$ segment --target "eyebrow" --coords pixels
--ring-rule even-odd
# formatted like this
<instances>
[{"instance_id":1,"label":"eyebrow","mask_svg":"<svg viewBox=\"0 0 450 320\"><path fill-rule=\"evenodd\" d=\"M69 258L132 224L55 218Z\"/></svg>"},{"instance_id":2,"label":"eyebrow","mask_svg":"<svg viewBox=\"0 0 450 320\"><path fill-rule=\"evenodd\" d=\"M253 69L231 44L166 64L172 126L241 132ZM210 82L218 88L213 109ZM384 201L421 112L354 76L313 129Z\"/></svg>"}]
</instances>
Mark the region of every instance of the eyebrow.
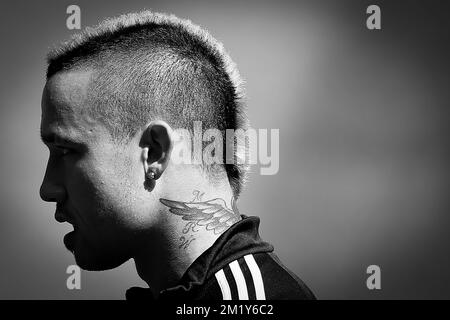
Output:
<instances>
[{"instance_id":1,"label":"eyebrow","mask_svg":"<svg viewBox=\"0 0 450 320\"><path fill-rule=\"evenodd\" d=\"M54 134L50 134L44 133L41 129L40 134L41 141L45 144L46 144L54 142L55 138L54 140Z\"/></svg>"},{"instance_id":2,"label":"eyebrow","mask_svg":"<svg viewBox=\"0 0 450 320\"><path fill-rule=\"evenodd\" d=\"M62 143L71 144L80 144L80 142L75 141L69 138L58 135L54 133L44 133L41 129L40 134L41 141L45 144L52 144L56 142L57 141Z\"/></svg>"}]
</instances>

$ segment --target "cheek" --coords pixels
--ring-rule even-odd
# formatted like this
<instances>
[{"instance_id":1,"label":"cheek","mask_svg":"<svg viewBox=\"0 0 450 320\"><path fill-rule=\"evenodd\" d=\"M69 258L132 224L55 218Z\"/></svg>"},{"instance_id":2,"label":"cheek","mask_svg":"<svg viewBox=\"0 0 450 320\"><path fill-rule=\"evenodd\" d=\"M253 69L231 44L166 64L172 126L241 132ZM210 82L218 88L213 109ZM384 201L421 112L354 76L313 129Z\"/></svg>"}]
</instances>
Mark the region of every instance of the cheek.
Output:
<instances>
[{"instance_id":1,"label":"cheek","mask_svg":"<svg viewBox=\"0 0 450 320\"><path fill-rule=\"evenodd\" d=\"M99 211L108 207L108 201L111 197L112 190L111 189L114 182L112 172L100 162L93 159L84 159L76 162L67 167L65 179L68 198L72 205L85 211Z\"/></svg>"},{"instance_id":2,"label":"cheek","mask_svg":"<svg viewBox=\"0 0 450 320\"><path fill-rule=\"evenodd\" d=\"M132 228L136 221L134 221L143 211L141 207L142 204L140 190L144 190L144 179L139 180L139 176L137 165L131 160L119 155L111 155L111 156L100 158L88 158L78 161L72 168L66 179L67 183L67 189L72 207L76 208L85 224L96 225L96 228L109 225L127 229Z\"/></svg>"}]
</instances>

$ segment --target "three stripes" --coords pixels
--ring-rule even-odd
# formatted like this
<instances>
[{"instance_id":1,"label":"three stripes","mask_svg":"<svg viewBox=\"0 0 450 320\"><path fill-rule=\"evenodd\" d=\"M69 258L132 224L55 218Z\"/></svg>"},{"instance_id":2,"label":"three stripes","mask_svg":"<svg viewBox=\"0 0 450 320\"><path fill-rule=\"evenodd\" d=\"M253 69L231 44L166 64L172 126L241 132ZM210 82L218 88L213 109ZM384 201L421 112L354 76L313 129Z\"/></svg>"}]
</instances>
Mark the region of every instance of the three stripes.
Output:
<instances>
[{"instance_id":1,"label":"three stripes","mask_svg":"<svg viewBox=\"0 0 450 320\"><path fill-rule=\"evenodd\" d=\"M216 272L215 276L222 292L223 300L231 300L236 298L232 296L232 291L237 291L237 297L240 300L247 300L252 299L261 300L265 300L265 294L264 285L260 270L252 254L250 254L232 262L226 267ZM231 288L236 289L237 290L232 290Z\"/></svg>"}]
</instances>

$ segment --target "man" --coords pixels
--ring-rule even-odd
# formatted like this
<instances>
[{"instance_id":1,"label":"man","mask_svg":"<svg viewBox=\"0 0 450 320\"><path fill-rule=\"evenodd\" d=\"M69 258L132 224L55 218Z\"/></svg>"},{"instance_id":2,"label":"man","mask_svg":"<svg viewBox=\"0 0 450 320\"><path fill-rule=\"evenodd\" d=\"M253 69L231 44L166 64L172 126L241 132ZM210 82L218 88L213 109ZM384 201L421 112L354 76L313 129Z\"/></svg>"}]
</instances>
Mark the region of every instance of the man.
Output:
<instances>
[{"instance_id":1,"label":"man","mask_svg":"<svg viewBox=\"0 0 450 320\"><path fill-rule=\"evenodd\" d=\"M131 288L125 296L129 299L310 299L314 297L310 290L276 258L271 245L261 240L258 233L259 219L238 214L235 202L240 193L245 173L245 166L227 162L208 164L173 161L180 152L191 151L191 142L178 136L174 129L183 128L192 133L193 122L201 122L203 127L222 130L248 127L243 112L241 83L237 70L222 46L207 33L190 22L174 17L145 11L108 20L96 27L87 29L51 52L48 57L47 79L42 98L41 137L51 152L40 192L42 200L56 202L55 220L72 224L75 229L64 237L64 244L74 255L78 265L87 270L103 270L115 268L133 257L139 276L149 285L149 289ZM224 150L214 150L216 156L226 157Z\"/></svg>"}]
</instances>

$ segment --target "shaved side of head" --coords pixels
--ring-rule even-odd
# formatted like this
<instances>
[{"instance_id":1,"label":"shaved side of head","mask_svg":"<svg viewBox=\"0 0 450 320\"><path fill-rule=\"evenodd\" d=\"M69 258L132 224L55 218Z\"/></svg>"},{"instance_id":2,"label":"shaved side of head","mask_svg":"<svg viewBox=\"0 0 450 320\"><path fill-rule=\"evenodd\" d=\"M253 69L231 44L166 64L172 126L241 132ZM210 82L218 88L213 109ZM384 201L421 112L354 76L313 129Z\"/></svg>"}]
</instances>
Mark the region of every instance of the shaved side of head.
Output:
<instances>
[{"instance_id":1,"label":"shaved side of head","mask_svg":"<svg viewBox=\"0 0 450 320\"><path fill-rule=\"evenodd\" d=\"M228 129L248 129L248 122L244 110L242 81L235 65L220 43L204 30L187 20L180 19L174 16L144 11L106 20L93 28L87 28L48 54L47 80L59 72L78 70L93 70L89 93L89 112L102 121L116 141L121 142L129 140L151 120L156 119L164 120L173 128L184 128L192 132L194 121L201 121L203 128L214 128L224 131ZM239 197L245 178L247 166L239 164L225 164L225 142L224 145L224 164L207 166L206 170L214 177L217 170L226 172L235 197Z\"/></svg>"}]
</instances>

